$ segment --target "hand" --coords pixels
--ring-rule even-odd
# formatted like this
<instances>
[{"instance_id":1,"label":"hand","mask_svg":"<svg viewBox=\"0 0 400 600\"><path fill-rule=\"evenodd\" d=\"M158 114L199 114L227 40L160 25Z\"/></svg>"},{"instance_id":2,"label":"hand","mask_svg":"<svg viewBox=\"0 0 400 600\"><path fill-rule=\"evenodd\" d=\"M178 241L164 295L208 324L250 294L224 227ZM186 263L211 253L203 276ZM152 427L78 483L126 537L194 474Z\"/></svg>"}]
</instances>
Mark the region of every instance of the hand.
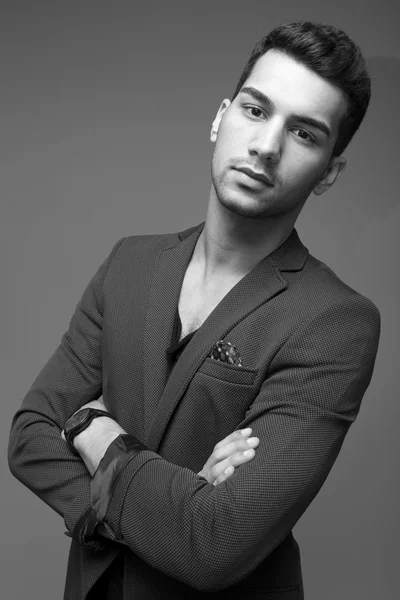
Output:
<instances>
[{"instance_id":1,"label":"hand","mask_svg":"<svg viewBox=\"0 0 400 600\"><path fill-rule=\"evenodd\" d=\"M255 449L259 444L259 438L255 437L250 438L251 428L236 431L231 434L219 442L215 445L212 453L200 472L197 474L207 479L207 481L215 486L224 481L234 473L235 468L248 462L254 458L255 454Z\"/></svg>"}]
</instances>

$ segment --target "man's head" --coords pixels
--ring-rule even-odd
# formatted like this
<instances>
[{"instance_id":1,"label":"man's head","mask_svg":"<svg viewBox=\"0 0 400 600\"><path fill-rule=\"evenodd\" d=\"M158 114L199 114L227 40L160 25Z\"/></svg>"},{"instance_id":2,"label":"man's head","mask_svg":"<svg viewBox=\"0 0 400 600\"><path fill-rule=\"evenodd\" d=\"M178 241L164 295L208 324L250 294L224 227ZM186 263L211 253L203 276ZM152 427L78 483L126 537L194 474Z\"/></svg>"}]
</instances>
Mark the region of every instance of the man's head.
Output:
<instances>
[{"instance_id":1,"label":"man's head","mask_svg":"<svg viewBox=\"0 0 400 600\"><path fill-rule=\"evenodd\" d=\"M246 216L276 216L289 213L296 217L310 193L320 194L329 189L343 171L346 161L341 155L363 119L370 99L370 81L361 52L345 33L333 27L306 22L282 24L257 43L243 71L231 101L224 99L213 123L210 137L215 143L212 167L213 184L217 197L227 208ZM264 182L247 178L243 170L248 170L248 174L264 174Z\"/></svg>"},{"instance_id":2,"label":"man's head","mask_svg":"<svg viewBox=\"0 0 400 600\"><path fill-rule=\"evenodd\" d=\"M232 102L249 77L258 59L270 49L278 50L307 67L342 90L347 102L347 109L340 123L338 135L333 152L333 156L341 156L363 119L369 104L371 93L371 85L365 62L360 49L344 32L332 26L319 24L311 22L295 22L278 26L256 44L249 59L244 68L232 98Z\"/></svg>"}]
</instances>

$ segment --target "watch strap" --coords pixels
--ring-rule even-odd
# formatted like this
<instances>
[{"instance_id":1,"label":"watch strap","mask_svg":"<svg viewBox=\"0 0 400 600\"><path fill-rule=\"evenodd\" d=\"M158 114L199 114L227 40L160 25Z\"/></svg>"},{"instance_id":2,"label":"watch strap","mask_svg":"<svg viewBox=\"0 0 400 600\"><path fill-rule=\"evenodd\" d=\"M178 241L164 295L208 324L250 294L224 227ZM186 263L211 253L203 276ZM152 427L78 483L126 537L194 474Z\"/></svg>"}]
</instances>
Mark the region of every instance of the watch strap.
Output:
<instances>
[{"instance_id":1,"label":"watch strap","mask_svg":"<svg viewBox=\"0 0 400 600\"><path fill-rule=\"evenodd\" d=\"M64 431L65 438L68 445L71 450L74 454L79 455L73 443L74 438L88 427L94 419L100 416L105 416L109 418L113 419L113 416L108 412L100 409L90 408L85 409L81 409L88 411L86 416L81 423L79 423L75 426L68 430L68 420L67 422ZM75 412L73 416L76 414Z\"/></svg>"}]
</instances>

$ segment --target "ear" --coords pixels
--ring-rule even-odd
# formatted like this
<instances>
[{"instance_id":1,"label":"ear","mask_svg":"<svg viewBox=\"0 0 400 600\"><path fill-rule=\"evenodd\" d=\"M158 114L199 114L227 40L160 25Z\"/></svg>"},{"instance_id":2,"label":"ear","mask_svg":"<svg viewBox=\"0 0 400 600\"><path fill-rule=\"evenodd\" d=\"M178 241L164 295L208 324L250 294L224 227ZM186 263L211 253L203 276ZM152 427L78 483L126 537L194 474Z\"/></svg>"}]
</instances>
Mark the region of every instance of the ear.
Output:
<instances>
[{"instance_id":1,"label":"ear","mask_svg":"<svg viewBox=\"0 0 400 600\"><path fill-rule=\"evenodd\" d=\"M313 190L315 195L321 195L330 188L341 175L344 171L346 166L346 159L341 156L337 157L333 157L330 162L322 177L316 185Z\"/></svg>"},{"instance_id":2,"label":"ear","mask_svg":"<svg viewBox=\"0 0 400 600\"><path fill-rule=\"evenodd\" d=\"M224 99L220 106L220 107L214 120L212 124L211 132L210 134L210 138L211 142L215 142L216 141L220 123L223 115L231 103L229 99Z\"/></svg>"}]
</instances>

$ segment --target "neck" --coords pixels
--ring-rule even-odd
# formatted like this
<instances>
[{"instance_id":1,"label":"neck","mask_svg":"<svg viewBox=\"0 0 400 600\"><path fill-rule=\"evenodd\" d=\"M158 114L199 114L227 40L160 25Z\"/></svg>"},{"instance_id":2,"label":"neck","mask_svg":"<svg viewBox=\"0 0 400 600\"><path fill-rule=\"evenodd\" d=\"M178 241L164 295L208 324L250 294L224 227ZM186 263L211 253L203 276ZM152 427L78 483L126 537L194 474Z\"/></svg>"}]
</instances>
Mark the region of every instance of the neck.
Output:
<instances>
[{"instance_id":1,"label":"neck","mask_svg":"<svg viewBox=\"0 0 400 600\"><path fill-rule=\"evenodd\" d=\"M204 228L199 237L193 255L193 260L201 269L204 281L213 280L220 277L240 277L246 275L255 265L281 245L289 236L293 229L296 218L292 215L281 215L277 217L251 218L240 215L225 208L211 192Z\"/></svg>"}]
</instances>

